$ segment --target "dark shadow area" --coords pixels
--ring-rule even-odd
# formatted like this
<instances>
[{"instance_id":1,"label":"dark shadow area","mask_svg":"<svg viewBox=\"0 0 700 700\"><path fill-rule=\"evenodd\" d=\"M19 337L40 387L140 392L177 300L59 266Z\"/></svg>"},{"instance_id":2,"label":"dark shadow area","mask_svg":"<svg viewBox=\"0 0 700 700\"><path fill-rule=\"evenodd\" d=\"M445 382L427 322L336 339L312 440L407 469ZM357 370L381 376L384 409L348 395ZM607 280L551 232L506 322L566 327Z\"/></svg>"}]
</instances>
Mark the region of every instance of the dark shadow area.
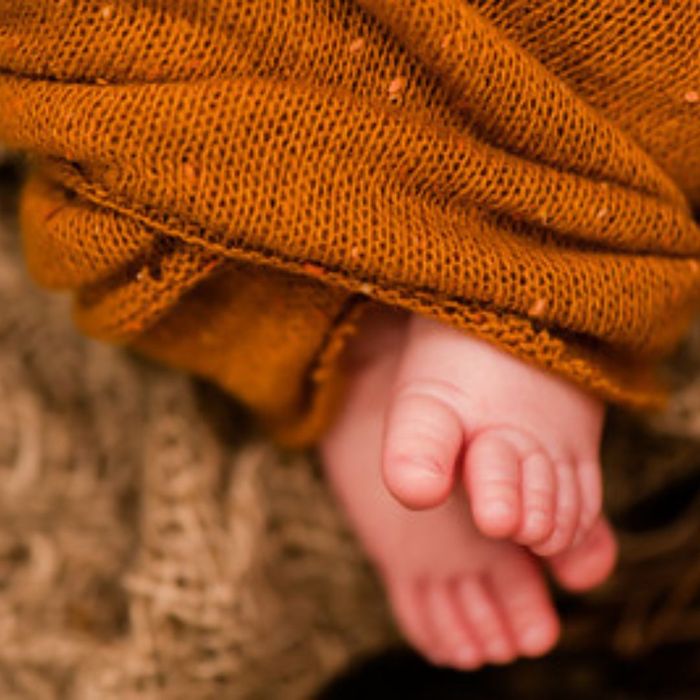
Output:
<instances>
[{"instance_id":1,"label":"dark shadow area","mask_svg":"<svg viewBox=\"0 0 700 700\"><path fill-rule=\"evenodd\" d=\"M700 686L700 669L696 649L679 647L665 649L650 656L628 662L613 655L558 652L540 661L524 661L505 668L491 668L475 673L460 673L431 667L409 651L395 650L352 669L329 687L319 696L319 700L356 700L360 698L399 698L406 700L558 700L696 700Z\"/></svg>"}]
</instances>

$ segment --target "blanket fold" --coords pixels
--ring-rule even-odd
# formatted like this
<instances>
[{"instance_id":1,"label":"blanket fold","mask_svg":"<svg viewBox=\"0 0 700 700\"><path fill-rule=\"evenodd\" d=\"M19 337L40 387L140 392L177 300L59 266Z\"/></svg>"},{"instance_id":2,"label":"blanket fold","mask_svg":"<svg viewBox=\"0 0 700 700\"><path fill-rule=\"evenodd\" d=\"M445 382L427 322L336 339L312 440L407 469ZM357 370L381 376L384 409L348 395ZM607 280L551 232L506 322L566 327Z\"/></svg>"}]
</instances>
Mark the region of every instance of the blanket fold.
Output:
<instances>
[{"instance_id":1,"label":"blanket fold","mask_svg":"<svg viewBox=\"0 0 700 700\"><path fill-rule=\"evenodd\" d=\"M0 0L0 140L32 155L33 167L23 196L22 215L27 263L40 284L74 292L77 322L85 331L211 378L245 402L287 442L309 442L321 432L343 390L338 358L368 303L387 303L444 321L584 386L607 400L637 407L657 405L664 396L653 368L674 346L697 309L700 278L700 229L691 212L700 202L700 13L694 0L663 3L459 0L297 0L283 4L252 0L132 0L19 3Z\"/></svg>"}]
</instances>

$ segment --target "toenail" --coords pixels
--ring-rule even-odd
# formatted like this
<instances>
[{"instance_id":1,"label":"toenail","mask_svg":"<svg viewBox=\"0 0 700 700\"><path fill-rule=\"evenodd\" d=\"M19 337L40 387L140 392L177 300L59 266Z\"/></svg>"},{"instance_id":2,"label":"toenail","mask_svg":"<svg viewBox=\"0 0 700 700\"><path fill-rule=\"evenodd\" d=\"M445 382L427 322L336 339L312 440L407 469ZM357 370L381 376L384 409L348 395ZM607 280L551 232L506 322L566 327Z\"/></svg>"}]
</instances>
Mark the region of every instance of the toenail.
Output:
<instances>
[{"instance_id":1,"label":"toenail","mask_svg":"<svg viewBox=\"0 0 700 700\"><path fill-rule=\"evenodd\" d=\"M499 516L501 517L506 516L511 516L513 509L509 504L504 501L491 501L486 505L485 510L492 516Z\"/></svg>"},{"instance_id":2,"label":"toenail","mask_svg":"<svg viewBox=\"0 0 700 700\"><path fill-rule=\"evenodd\" d=\"M462 647L457 650L455 654L455 659L458 666L465 667L472 667L476 665L477 660L474 651L467 647Z\"/></svg>"},{"instance_id":3,"label":"toenail","mask_svg":"<svg viewBox=\"0 0 700 700\"><path fill-rule=\"evenodd\" d=\"M515 509L510 505L504 501L493 501L488 503L483 507L482 516L489 522L490 526L494 528L510 530L516 525L515 519L517 514Z\"/></svg>"},{"instance_id":4,"label":"toenail","mask_svg":"<svg viewBox=\"0 0 700 700\"><path fill-rule=\"evenodd\" d=\"M523 529L531 537L538 537L546 535L551 528L550 525L550 520L545 514L531 514L528 518Z\"/></svg>"},{"instance_id":5,"label":"toenail","mask_svg":"<svg viewBox=\"0 0 700 700\"><path fill-rule=\"evenodd\" d=\"M489 654L491 658L491 662L495 664L507 663L512 657L511 650L505 645L501 643L494 643L489 646Z\"/></svg>"},{"instance_id":6,"label":"toenail","mask_svg":"<svg viewBox=\"0 0 700 700\"><path fill-rule=\"evenodd\" d=\"M414 457L405 457L401 458L388 459L387 461L394 463L396 470L404 474L418 475L439 478L444 478L445 472L437 462L426 459L417 459Z\"/></svg>"},{"instance_id":7,"label":"toenail","mask_svg":"<svg viewBox=\"0 0 700 700\"><path fill-rule=\"evenodd\" d=\"M409 462L406 467L407 471L431 477L435 477L444 478L445 472L438 466L429 462Z\"/></svg>"},{"instance_id":8,"label":"toenail","mask_svg":"<svg viewBox=\"0 0 700 700\"><path fill-rule=\"evenodd\" d=\"M545 627L536 625L528 628L523 634L521 638L521 646L528 651L535 650L539 653L540 651L544 652L544 647L547 641L547 631Z\"/></svg>"}]
</instances>

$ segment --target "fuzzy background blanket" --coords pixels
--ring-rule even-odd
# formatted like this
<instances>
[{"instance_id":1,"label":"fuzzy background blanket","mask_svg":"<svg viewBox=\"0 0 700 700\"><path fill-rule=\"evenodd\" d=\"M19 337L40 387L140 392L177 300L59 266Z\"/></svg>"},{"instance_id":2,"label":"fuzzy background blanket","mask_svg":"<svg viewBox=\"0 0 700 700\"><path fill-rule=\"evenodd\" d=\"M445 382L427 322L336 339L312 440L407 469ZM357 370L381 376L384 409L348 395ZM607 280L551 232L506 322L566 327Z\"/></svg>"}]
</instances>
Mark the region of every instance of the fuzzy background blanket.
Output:
<instances>
[{"instance_id":1,"label":"fuzzy background blanket","mask_svg":"<svg viewBox=\"0 0 700 700\"><path fill-rule=\"evenodd\" d=\"M0 165L0 638L0 698L210 698L302 700L311 696L350 663L396 643L377 584L332 503L311 459L275 450L253 433L239 409L214 389L79 336L70 322L67 300L38 291L25 278L14 217L18 169ZM592 697L697 698L700 680L700 558L700 334L695 333L674 360L669 374L680 386L667 413L650 423L613 415L606 445L608 507L622 536L622 560L618 574L603 590L580 601L561 600L568 632L558 655L542 662L468 676L430 672L409 657L351 676L328 692L326 697L395 696L401 682L411 686L404 697Z\"/></svg>"}]
</instances>

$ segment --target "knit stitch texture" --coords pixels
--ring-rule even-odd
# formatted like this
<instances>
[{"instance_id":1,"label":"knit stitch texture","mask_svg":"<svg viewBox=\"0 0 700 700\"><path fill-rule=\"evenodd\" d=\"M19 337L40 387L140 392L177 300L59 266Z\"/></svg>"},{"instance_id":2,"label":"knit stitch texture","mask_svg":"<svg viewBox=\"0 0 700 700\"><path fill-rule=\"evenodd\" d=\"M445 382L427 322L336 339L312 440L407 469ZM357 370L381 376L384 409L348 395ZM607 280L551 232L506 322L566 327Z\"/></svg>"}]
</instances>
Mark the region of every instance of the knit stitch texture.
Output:
<instances>
[{"instance_id":1,"label":"knit stitch texture","mask_svg":"<svg viewBox=\"0 0 700 700\"><path fill-rule=\"evenodd\" d=\"M22 215L27 263L40 284L74 291L77 322L85 331L206 376L235 394L286 440L304 442L318 437L343 389L338 357L364 306L373 300L402 307L467 330L530 362L565 376L611 401L639 407L657 404L662 394L652 368L677 342L697 307L700 276L700 230L691 213L700 203L700 6L696 0L528 0L286 0L70 0L65 2L0 0L0 141L32 154L35 167L24 192Z\"/></svg>"}]
</instances>

